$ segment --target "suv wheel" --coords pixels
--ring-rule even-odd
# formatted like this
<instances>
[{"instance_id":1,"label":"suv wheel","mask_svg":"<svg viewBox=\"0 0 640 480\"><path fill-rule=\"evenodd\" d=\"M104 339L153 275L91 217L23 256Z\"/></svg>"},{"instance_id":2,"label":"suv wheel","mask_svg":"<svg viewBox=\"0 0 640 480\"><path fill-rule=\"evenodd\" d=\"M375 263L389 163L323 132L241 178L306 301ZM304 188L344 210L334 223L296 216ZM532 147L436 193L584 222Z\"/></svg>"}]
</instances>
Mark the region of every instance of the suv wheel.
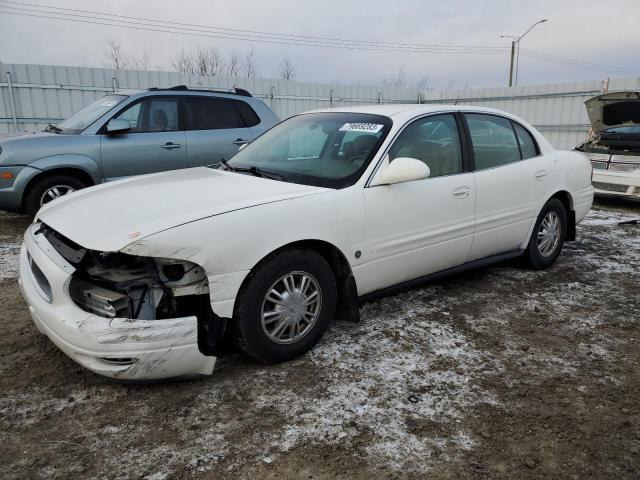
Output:
<instances>
[{"instance_id":1,"label":"suv wheel","mask_svg":"<svg viewBox=\"0 0 640 480\"><path fill-rule=\"evenodd\" d=\"M74 177L66 175L53 175L37 181L30 189L25 198L24 209L29 216L34 217L40 208L47 203L53 200L88 186L81 181Z\"/></svg>"},{"instance_id":2,"label":"suv wheel","mask_svg":"<svg viewBox=\"0 0 640 480\"><path fill-rule=\"evenodd\" d=\"M305 353L313 347L322 336L334 315L336 302L336 282L331 268L323 257L313 250L297 248L277 253L263 261L250 275L236 300L236 309L234 315L234 323L236 343L245 354L254 359L266 363L273 363L289 360Z\"/></svg>"},{"instance_id":3,"label":"suv wheel","mask_svg":"<svg viewBox=\"0 0 640 480\"><path fill-rule=\"evenodd\" d=\"M555 262L561 251L566 237L567 229L567 213L565 207L561 201L553 197L546 203L538 217L528 246L525 252L525 259L529 266L535 269L544 269L549 267Z\"/></svg>"}]
</instances>

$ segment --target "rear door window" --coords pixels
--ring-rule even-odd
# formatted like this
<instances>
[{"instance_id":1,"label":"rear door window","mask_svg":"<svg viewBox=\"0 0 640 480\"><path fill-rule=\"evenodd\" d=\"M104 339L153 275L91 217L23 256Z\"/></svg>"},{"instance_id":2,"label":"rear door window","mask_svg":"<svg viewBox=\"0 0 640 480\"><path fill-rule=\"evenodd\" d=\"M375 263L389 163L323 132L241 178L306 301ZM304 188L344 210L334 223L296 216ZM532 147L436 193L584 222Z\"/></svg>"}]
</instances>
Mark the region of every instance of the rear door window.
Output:
<instances>
[{"instance_id":1,"label":"rear door window","mask_svg":"<svg viewBox=\"0 0 640 480\"><path fill-rule=\"evenodd\" d=\"M482 170L501 166L521 160L519 145L510 120L500 116L483 114L465 114L472 142L476 170Z\"/></svg>"},{"instance_id":2,"label":"rear door window","mask_svg":"<svg viewBox=\"0 0 640 480\"><path fill-rule=\"evenodd\" d=\"M185 101L186 106L185 117L187 130L207 130L226 129L245 128L246 126L233 100L222 98L203 98L190 98Z\"/></svg>"}]
</instances>

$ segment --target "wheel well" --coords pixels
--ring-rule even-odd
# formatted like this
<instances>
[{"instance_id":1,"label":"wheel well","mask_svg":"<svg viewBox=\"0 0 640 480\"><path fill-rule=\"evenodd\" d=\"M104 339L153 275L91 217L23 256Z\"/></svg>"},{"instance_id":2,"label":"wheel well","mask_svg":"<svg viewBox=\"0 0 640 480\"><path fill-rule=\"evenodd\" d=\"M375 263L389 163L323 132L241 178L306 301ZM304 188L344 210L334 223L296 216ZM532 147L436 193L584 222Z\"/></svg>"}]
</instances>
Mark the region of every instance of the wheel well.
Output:
<instances>
[{"instance_id":1,"label":"wheel well","mask_svg":"<svg viewBox=\"0 0 640 480\"><path fill-rule=\"evenodd\" d=\"M567 214L567 229L566 240L571 241L575 240L576 236L576 231L575 212L573 209L573 201L571 196L569 192L565 191L559 191L554 194L551 198L556 198L562 202L566 210Z\"/></svg>"},{"instance_id":2,"label":"wheel well","mask_svg":"<svg viewBox=\"0 0 640 480\"><path fill-rule=\"evenodd\" d=\"M49 177L59 175L65 175L73 177L81 181L87 186L91 186L95 183L90 175L84 171L76 168L56 168L58 169L47 170L37 175L30 180L26 186L24 192L22 199L22 208L24 208L24 202L31 189L32 189L36 182Z\"/></svg>"},{"instance_id":3,"label":"wheel well","mask_svg":"<svg viewBox=\"0 0 640 480\"><path fill-rule=\"evenodd\" d=\"M304 247L313 250L319 254L327 261L333 272L336 280L337 292L336 317L344 320L355 321L359 321L359 309L357 288L353 274L350 265L345 256L337 247L328 242L320 240L302 240L285 245L270 253L268 257L280 251L296 247Z\"/></svg>"}]
</instances>

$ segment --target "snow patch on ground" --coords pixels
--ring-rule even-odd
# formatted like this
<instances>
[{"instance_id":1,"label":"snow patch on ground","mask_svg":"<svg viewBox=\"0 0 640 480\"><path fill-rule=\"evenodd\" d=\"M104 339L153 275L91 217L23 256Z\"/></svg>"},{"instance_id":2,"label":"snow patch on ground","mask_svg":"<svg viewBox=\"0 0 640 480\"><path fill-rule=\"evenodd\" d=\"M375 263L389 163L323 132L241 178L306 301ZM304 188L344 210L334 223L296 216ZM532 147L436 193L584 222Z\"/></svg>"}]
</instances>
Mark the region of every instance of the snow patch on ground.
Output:
<instances>
[{"instance_id":1,"label":"snow patch on ground","mask_svg":"<svg viewBox=\"0 0 640 480\"><path fill-rule=\"evenodd\" d=\"M23 428L41 421L48 416L64 415L66 410L78 407L86 403L109 403L118 399L122 392L114 391L106 392L102 389L97 387L79 389L70 391L63 396L52 396L49 390L35 387L26 392L21 392L6 391L0 398L0 417L6 425L16 428Z\"/></svg>"},{"instance_id":2,"label":"snow patch on ground","mask_svg":"<svg viewBox=\"0 0 640 480\"><path fill-rule=\"evenodd\" d=\"M610 226L617 225L621 222L626 222L636 220L640 220L640 213L637 215L633 215L623 214L619 212L607 210L591 210L580 224L587 226Z\"/></svg>"},{"instance_id":3,"label":"snow patch on ground","mask_svg":"<svg viewBox=\"0 0 640 480\"><path fill-rule=\"evenodd\" d=\"M352 443L364 436L370 438L365 449L370 461L397 470L407 471L417 464L424 468L425 459L454 457L459 451L471 449L475 441L458 425L467 408L481 404L493 405L497 402L492 395L477 385L474 380L495 370L469 342L465 337L451 326L433 317L441 309L432 303L422 303L415 293L402 295L365 306L362 310L362 323L357 325L339 323L310 354L311 362L322 370L322 388L312 392L289 389L274 389L256 396L257 407L275 407L286 420L277 443L283 453L306 443ZM440 430L451 431L451 435L437 434L438 429L423 432L417 427L425 422L446 427Z\"/></svg>"},{"instance_id":4,"label":"snow patch on ground","mask_svg":"<svg viewBox=\"0 0 640 480\"><path fill-rule=\"evenodd\" d=\"M13 278L18 277L19 265L19 256L21 244L6 240L6 238L0 237L0 279Z\"/></svg>"}]
</instances>

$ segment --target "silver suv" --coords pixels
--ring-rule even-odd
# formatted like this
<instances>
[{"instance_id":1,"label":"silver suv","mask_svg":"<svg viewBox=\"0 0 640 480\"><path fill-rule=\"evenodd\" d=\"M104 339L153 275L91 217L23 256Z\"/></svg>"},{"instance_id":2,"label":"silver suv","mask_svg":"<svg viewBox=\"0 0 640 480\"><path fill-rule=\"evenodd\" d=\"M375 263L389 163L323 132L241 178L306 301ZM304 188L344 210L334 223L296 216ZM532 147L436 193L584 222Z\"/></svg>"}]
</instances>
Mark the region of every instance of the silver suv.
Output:
<instances>
[{"instance_id":1,"label":"silver suv","mask_svg":"<svg viewBox=\"0 0 640 480\"><path fill-rule=\"evenodd\" d=\"M0 209L21 211L33 216L42 205L58 197L85 187L129 176L213 164L230 157L241 147L280 121L275 114L261 101L251 96L246 90L238 89L229 92L205 90L193 90L181 85L166 89L155 88L130 94L114 93L101 98L58 125L50 125L41 133L23 133L0 136Z\"/></svg>"}]
</instances>

